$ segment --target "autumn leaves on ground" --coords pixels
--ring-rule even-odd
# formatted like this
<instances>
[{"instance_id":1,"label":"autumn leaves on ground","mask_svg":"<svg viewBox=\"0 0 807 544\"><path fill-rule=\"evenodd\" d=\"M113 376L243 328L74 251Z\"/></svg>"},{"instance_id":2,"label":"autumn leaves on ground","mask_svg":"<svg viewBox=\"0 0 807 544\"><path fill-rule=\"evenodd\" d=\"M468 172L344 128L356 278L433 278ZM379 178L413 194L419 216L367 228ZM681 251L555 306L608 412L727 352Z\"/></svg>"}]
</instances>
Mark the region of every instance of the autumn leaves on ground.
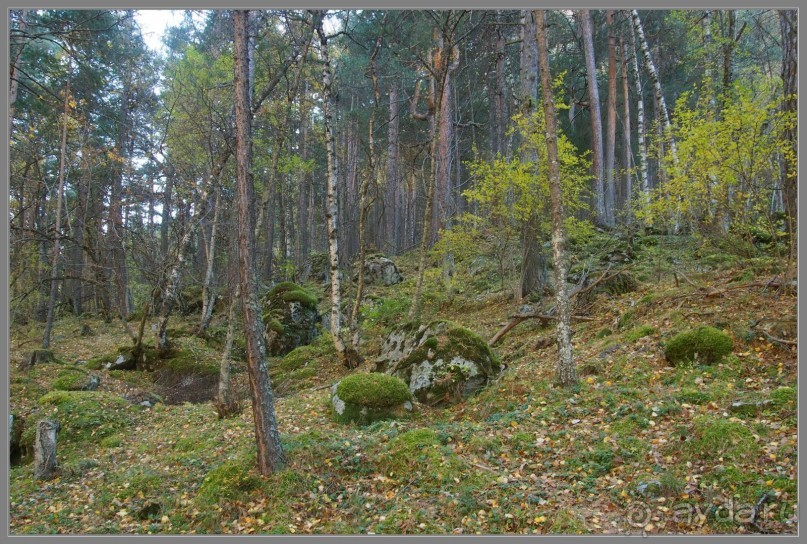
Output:
<instances>
[{"instance_id":1,"label":"autumn leaves on ground","mask_svg":"<svg viewBox=\"0 0 807 544\"><path fill-rule=\"evenodd\" d=\"M365 366L350 372L339 363L327 333L284 357L269 360L282 440L289 461L286 469L265 479L255 471L255 443L245 366L236 340L234 380L245 409L235 418L219 419L211 402L180 403L183 386L205 388L205 382L183 381L183 371L195 379L218 366L222 350L216 331L226 328L226 311L216 311L207 340L192 335L198 316L172 318L169 334L177 354L167 371L102 370L74 364L112 353L131 342L121 322L69 318L55 322L52 346L56 361L17 368L41 340L41 325L33 322L11 330L11 411L24 419L21 454L10 471L10 533L418 533L422 534L557 533L561 534L796 533L796 294L780 277L782 260L757 252L753 258L726 254L690 239L648 235L636 238L636 258L625 268L637 281L634 289L601 290L577 306L589 319L573 323L574 358L582 381L573 388L553 387L557 351L552 342L536 342L553 336L553 325L529 319L510 330L494 348L505 368L480 394L445 409L416 404L412 415L362 426L335 423L330 403L330 386L348 373L369 371L385 330L404 320L414 283L416 254L398 258L405 282L391 287L371 286L363 316ZM491 339L518 309L499 284L494 263L457 263L463 286L448 293L439 278L426 286L424 315L451 320ZM731 338L731 353L712 365L686 362L671 367L663 352L675 334L711 326ZM57 450L60 474L51 481L35 481L31 445L35 421L46 418L61 421ZM96 391L64 390L89 374L101 377ZM322 308L327 307L326 285L310 284Z\"/></svg>"}]
</instances>

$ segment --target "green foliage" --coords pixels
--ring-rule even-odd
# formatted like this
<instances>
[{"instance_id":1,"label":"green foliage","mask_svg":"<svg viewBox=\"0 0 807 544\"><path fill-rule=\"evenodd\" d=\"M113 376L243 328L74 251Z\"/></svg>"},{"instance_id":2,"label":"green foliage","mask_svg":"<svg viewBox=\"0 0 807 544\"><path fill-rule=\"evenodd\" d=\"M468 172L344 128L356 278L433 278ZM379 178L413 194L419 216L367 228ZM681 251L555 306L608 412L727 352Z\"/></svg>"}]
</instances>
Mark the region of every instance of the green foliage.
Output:
<instances>
[{"instance_id":1,"label":"green foliage","mask_svg":"<svg viewBox=\"0 0 807 544\"><path fill-rule=\"evenodd\" d=\"M285 302L298 302L304 305L311 306L316 306L317 302L317 297L314 295L300 288L292 290L286 291L280 296Z\"/></svg>"},{"instance_id":2,"label":"green foliage","mask_svg":"<svg viewBox=\"0 0 807 544\"><path fill-rule=\"evenodd\" d=\"M769 238L779 230L769 211L772 193L777 188L773 181L779 178L779 163L776 156L792 154L789 143L785 138L785 130L794 126L795 118L781 111L775 82L755 73L734 83L725 100L725 106L718 112L711 101L714 95L706 89L707 82L695 93L691 91L682 94L675 107L673 133L676 143L677 159L668 148L663 163L669 179L654 191L650 200L637 211L638 217L667 227L674 223L689 225L706 234L714 233L724 221L730 221L733 228L745 233L764 232Z\"/></svg>"},{"instance_id":3,"label":"green foliage","mask_svg":"<svg viewBox=\"0 0 807 544\"><path fill-rule=\"evenodd\" d=\"M372 407L389 407L399 405L406 401L412 401L412 396L406 384L398 378L380 373L356 373L348 376L341 380L337 388L337 395L345 402L361 406Z\"/></svg>"},{"instance_id":4,"label":"green foliage","mask_svg":"<svg viewBox=\"0 0 807 544\"><path fill-rule=\"evenodd\" d=\"M697 362L705 364L712 364L718 362L725 356L731 353L733 346L731 338L724 333L712 327L704 326L697 329L678 334L669 340L665 347L665 355L668 361L675 365L684 362Z\"/></svg>"},{"instance_id":5,"label":"green foliage","mask_svg":"<svg viewBox=\"0 0 807 544\"><path fill-rule=\"evenodd\" d=\"M420 428L405 432L392 439L384 452L378 456L377 464L379 471L383 474L397 478L408 478L417 477L426 483L437 484L443 482L452 481L454 477L462 477L468 469L467 465L454 453L443 446L439 434L431 428Z\"/></svg>"}]
</instances>

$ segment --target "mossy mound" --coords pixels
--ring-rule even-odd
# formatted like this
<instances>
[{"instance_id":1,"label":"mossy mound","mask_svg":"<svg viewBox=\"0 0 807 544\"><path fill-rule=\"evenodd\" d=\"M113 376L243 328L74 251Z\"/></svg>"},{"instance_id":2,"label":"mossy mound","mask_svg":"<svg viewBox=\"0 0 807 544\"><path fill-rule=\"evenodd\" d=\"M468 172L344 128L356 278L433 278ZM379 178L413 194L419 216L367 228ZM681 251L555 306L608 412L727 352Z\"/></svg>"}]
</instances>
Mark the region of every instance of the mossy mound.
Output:
<instances>
[{"instance_id":1,"label":"mossy mound","mask_svg":"<svg viewBox=\"0 0 807 544\"><path fill-rule=\"evenodd\" d=\"M377 457L376 462L379 472L385 475L395 478L417 478L427 483L436 484L451 482L455 478L463 477L468 474L469 468L457 454L444 446L437 432L429 428L420 428L408 431L397 436L390 441L386 450Z\"/></svg>"},{"instance_id":2,"label":"mossy mound","mask_svg":"<svg viewBox=\"0 0 807 544\"><path fill-rule=\"evenodd\" d=\"M338 359L332 339L329 333L325 332L313 340L311 344L298 347L281 358L271 363L269 367L269 371L275 393L282 396L320 384L327 370Z\"/></svg>"},{"instance_id":3,"label":"mossy mound","mask_svg":"<svg viewBox=\"0 0 807 544\"><path fill-rule=\"evenodd\" d=\"M205 505L215 505L222 501L242 500L248 495L261 487L262 481L252 467L254 463L250 463L245 459L237 459L225 462L210 471L205 477L201 485L196 499L198 503Z\"/></svg>"},{"instance_id":4,"label":"mossy mound","mask_svg":"<svg viewBox=\"0 0 807 544\"><path fill-rule=\"evenodd\" d=\"M665 355L670 364L677 365L683 362L696 362L704 364L713 364L720 361L723 357L731 353L733 346L731 338L716 328L704 326L691 331L678 334L668 341L665 348Z\"/></svg>"},{"instance_id":5,"label":"mossy mound","mask_svg":"<svg viewBox=\"0 0 807 544\"><path fill-rule=\"evenodd\" d=\"M319 333L320 315L316 307L318 300L316 296L302 287L292 282L281 282L274 286L263 298L262 303L265 331L268 340L267 347L269 354L277 356L286 354L298 347L309 344Z\"/></svg>"},{"instance_id":6,"label":"mossy mound","mask_svg":"<svg viewBox=\"0 0 807 544\"><path fill-rule=\"evenodd\" d=\"M115 434L133 423L134 408L122 398L111 393L95 391L52 391L39 399L38 403L44 412L39 418L49 418L58 420L61 425L58 442L95 444L105 437ZM36 429L36 425L27 425L20 441L22 447L32 452Z\"/></svg>"},{"instance_id":7,"label":"mossy mound","mask_svg":"<svg viewBox=\"0 0 807 544\"><path fill-rule=\"evenodd\" d=\"M388 335L396 341L384 343L396 346L394 355L386 359L394 361L387 372L401 379L408 384L410 390L419 401L431 405L446 405L469 397L483 388L497 375L501 368L499 360L488 344L474 332L446 321L435 321L412 332L413 326L408 323Z\"/></svg>"},{"instance_id":8,"label":"mossy mound","mask_svg":"<svg viewBox=\"0 0 807 544\"><path fill-rule=\"evenodd\" d=\"M72 367L62 368L58 373L56 379L52 385L53 389L67 391L92 391L98 388L100 384L100 378L85 371L84 369Z\"/></svg>"},{"instance_id":9,"label":"mossy mound","mask_svg":"<svg viewBox=\"0 0 807 544\"><path fill-rule=\"evenodd\" d=\"M354 422L365 425L380 420L399 416L406 411L411 410L412 395L406 384L398 378L389 375L377 373L359 373L348 376L333 387L332 402L335 420L342 423Z\"/></svg>"}]
</instances>

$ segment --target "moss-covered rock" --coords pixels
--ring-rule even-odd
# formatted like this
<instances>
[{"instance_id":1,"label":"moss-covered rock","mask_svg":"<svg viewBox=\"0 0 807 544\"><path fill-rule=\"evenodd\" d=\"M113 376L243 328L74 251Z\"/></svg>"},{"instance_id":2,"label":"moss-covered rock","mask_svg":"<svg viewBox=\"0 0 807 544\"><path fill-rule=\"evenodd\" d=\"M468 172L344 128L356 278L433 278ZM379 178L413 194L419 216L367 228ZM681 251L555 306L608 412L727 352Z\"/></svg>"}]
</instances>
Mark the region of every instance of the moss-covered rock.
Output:
<instances>
[{"instance_id":1,"label":"moss-covered rock","mask_svg":"<svg viewBox=\"0 0 807 544\"><path fill-rule=\"evenodd\" d=\"M403 381L395 377L378 373L359 373L348 376L333 386L332 393L332 403L335 419L339 422L344 423L353 422L365 425L383 419L399 417L412 409L412 395L407 386Z\"/></svg>"},{"instance_id":2,"label":"moss-covered rock","mask_svg":"<svg viewBox=\"0 0 807 544\"><path fill-rule=\"evenodd\" d=\"M94 391L100 384L100 378L87 372L83 369L74 367L68 367L59 371L56 379L51 386L56 390L73 391Z\"/></svg>"},{"instance_id":3,"label":"moss-covered rock","mask_svg":"<svg viewBox=\"0 0 807 544\"><path fill-rule=\"evenodd\" d=\"M266 327L267 349L271 355L284 355L298 347L309 344L319 333L320 314L317 309L317 297L302 287L292 282L281 282L274 286L263 298L263 319Z\"/></svg>"},{"instance_id":4,"label":"moss-covered rock","mask_svg":"<svg viewBox=\"0 0 807 544\"><path fill-rule=\"evenodd\" d=\"M704 326L691 331L678 334L668 341L665 348L665 355L668 361L674 365L684 362L696 362L704 364L712 364L718 362L725 356L731 353L733 346L731 338L716 328Z\"/></svg>"},{"instance_id":5,"label":"moss-covered rock","mask_svg":"<svg viewBox=\"0 0 807 544\"><path fill-rule=\"evenodd\" d=\"M501 367L499 360L486 342L474 332L446 321L436 321L426 325L406 324L390 333L384 343L391 351L382 354L381 361L388 366L388 373L401 379L408 384L410 390L419 401L431 405L444 405L459 401L476 393L487 385L498 373Z\"/></svg>"},{"instance_id":6,"label":"moss-covered rock","mask_svg":"<svg viewBox=\"0 0 807 544\"><path fill-rule=\"evenodd\" d=\"M456 453L444 446L437 432L429 428L421 428L408 431L397 436L390 441L387 448L375 459L380 473L397 478L418 479L423 483L436 484L450 482L455 478L467 476L469 468Z\"/></svg>"}]
</instances>

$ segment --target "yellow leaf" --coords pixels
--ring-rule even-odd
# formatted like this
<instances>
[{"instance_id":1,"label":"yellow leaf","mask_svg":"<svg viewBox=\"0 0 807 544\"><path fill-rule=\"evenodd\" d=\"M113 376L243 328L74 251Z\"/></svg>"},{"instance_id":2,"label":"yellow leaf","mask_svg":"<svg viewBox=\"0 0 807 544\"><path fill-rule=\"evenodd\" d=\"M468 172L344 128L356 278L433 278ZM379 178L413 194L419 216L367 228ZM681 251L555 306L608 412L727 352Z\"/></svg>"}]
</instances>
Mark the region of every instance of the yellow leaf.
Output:
<instances>
[{"instance_id":1,"label":"yellow leaf","mask_svg":"<svg viewBox=\"0 0 807 544\"><path fill-rule=\"evenodd\" d=\"M537 524L542 523L546 521L546 517L542 515L543 516L539 516L535 517L533 521Z\"/></svg>"}]
</instances>

